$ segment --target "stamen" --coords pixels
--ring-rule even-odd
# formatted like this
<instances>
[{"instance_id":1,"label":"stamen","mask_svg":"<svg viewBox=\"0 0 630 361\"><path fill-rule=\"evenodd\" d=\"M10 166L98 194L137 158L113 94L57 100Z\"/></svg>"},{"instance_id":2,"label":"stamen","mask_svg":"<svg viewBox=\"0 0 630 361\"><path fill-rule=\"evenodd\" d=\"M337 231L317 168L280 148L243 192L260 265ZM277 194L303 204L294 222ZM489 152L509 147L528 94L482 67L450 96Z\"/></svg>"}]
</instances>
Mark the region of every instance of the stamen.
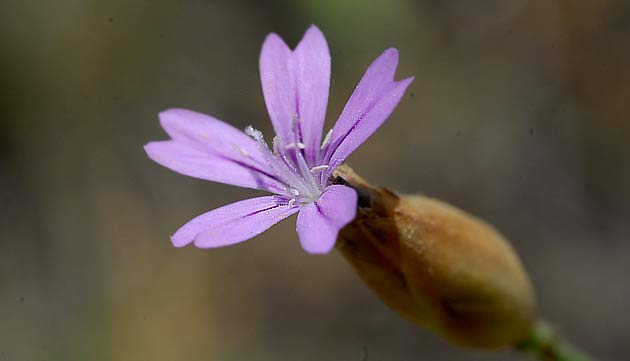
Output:
<instances>
[{"instance_id":1,"label":"stamen","mask_svg":"<svg viewBox=\"0 0 630 361\"><path fill-rule=\"evenodd\" d=\"M321 193L317 182L314 177L310 175L310 169L305 160L301 152L296 152L296 156L299 169L302 177L309 186L303 189L302 188L303 193L302 196L310 199L315 200L317 196Z\"/></svg>"},{"instance_id":2,"label":"stamen","mask_svg":"<svg viewBox=\"0 0 630 361\"><path fill-rule=\"evenodd\" d=\"M233 148L244 157L249 157L249 153L244 150L238 145L236 143L232 143Z\"/></svg>"},{"instance_id":3,"label":"stamen","mask_svg":"<svg viewBox=\"0 0 630 361\"><path fill-rule=\"evenodd\" d=\"M329 167L329 165L318 165L320 166L316 166L310 169L311 173L315 173L323 171L328 169Z\"/></svg>"},{"instance_id":4,"label":"stamen","mask_svg":"<svg viewBox=\"0 0 630 361\"><path fill-rule=\"evenodd\" d=\"M282 139L276 136L273 141L271 149L265 141L262 133L251 126L245 127L245 133L256 141L267 166L270 171L285 187L281 193L291 198L288 203L291 208L303 202L310 202L316 200L323 190L321 172L329 168L329 165L321 165L311 168L306 161L302 150L306 148L305 144L301 142L298 133L299 119L295 116L292 143L285 145L284 142L288 139ZM245 156L250 155L245 151L236 144L232 146L241 154ZM293 152L287 152L288 149L293 149ZM315 164L319 164L318 160Z\"/></svg>"},{"instance_id":5,"label":"stamen","mask_svg":"<svg viewBox=\"0 0 630 361\"><path fill-rule=\"evenodd\" d=\"M294 139L293 139L299 149L305 149L305 145L301 143L302 139L301 128L300 123L300 119L298 114L294 114L292 117L292 134Z\"/></svg>"},{"instance_id":6,"label":"stamen","mask_svg":"<svg viewBox=\"0 0 630 361\"><path fill-rule=\"evenodd\" d=\"M306 147L307 146L303 143L299 142L298 141L296 145L296 143L291 143L285 146L286 149L295 149L296 147L300 149L305 149Z\"/></svg>"},{"instance_id":7,"label":"stamen","mask_svg":"<svg viewBox=\"0 0 630 361\"><path fill-rule=\"evenodd\" d=\"M297 174L299 173L298 171L293 164L285 155L281 154L278 156L282 158L282 160L287 167L295 173Z\"/></svg>"},{"instance_id":8,"label":"stamen","mask_svg":"<svg viewBox=\"0 0 630 361\"><path fill-rule=\"evenodd\" d=\"M288 185L304 185L305 183L297 173L286 166L280 158L272 153L264 139L262 132L253 128L252 126L245 127L245 133L257 141L259 147L266 161L268 167L280 178L282 182Z\"/></svg>"},{"instance_id":9,"label":"stamen","mask_svg":"<svg viewBox=\"0 0 630 361\"><path fill-rule=\"evenodd\" d=\"M282 146L282 140L277 136L278 135L274 136L272 144L274 154L278 155L279 153L280 155L280 150Z\"/></svg>"},{"instance_id":10,"label":"stamen","mask_svg":"<svg viewBox=\"0 0 630 361\"><path fill-rule=\"evenodd\" d=\"M333 131L333 129L330 129L328 133L326 135L324 139L320 148L322 150L328 145L329 145L332 139Z\"/></svg>"},{"instance_id":11,"label":"stamen","mask_svg":"<svg viewBox=\"0 0 630 361\"><path fill-rule=\"evenodd\" d=\"M264 138L262 132L254 128L250 125L249 125L244 130L246 134L255 140L259 142L264 142Z\"/></svg>"}]
</instances>

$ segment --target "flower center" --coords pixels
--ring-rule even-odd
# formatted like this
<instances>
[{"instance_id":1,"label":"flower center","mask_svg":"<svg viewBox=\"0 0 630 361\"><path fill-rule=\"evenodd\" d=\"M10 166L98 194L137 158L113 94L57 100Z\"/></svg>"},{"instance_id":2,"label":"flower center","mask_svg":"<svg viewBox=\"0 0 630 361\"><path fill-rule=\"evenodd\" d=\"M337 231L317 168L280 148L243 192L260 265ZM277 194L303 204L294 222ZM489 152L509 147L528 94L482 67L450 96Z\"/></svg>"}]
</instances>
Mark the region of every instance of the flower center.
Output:
<instances>
[{"instance_id":1,"label":"flower center","mask_svg":"<svg viewBox=\"0 0 630 361\"><path fill-rule=\"evenodd\" d=\"M274 137L273 142L272 149L267 145L261 132L249 126L245 129L245 133L254 139L258 144L265 161L264 167L280 182L284 185L286 191L282 195L287 197L289 206L305 204L313 202L318 199L324 189L328 184L328 180L326 176L329 165L325 164L316 165L310 164L305 157L305 153L306 145L297 138L296 122L294 122L293 133L295 141L285 145L278 136Z\"/></svg>"}]
</instances>

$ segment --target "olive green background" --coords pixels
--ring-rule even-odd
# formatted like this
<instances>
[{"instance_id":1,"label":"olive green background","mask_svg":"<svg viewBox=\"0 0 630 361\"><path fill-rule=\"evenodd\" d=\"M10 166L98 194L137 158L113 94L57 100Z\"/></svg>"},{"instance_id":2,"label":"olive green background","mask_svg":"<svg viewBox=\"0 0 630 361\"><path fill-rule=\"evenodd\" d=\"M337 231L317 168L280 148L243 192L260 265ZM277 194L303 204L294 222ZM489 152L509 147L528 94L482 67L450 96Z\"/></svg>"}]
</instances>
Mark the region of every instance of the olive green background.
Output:
<instances>
[{"instance_id":1,"label":"olive green background","mask_svg":"<svg viewBox=\"0 0 630 361\"><path fill-rule=\"evenodd\" d=\"M148 160L141 147L148 141L167 138L159 126L156 113L170 107L182 107L208 113L242 128L250 124L272 135L259 84L258 55L264 36L274 30L294 46L310 23L320 26L331 47L333 72L328 129L368 64L388 46L400 49L399 77L417 77L390 120L350 158L350 164L371 182L405 192L419 192L445 200L491 221L509 238L532 276L542 313L568 337L602 360L623 360L630 354L630 262L630 3L620 0L552 0L420 1L402 0L200 1L2 0L0 8L0 361L59 360L214 360L329 360L356 361L527 360L509 351L493 353L460 349L400 318L377 300L339 255L311 256L300 250L292 218L251 241L221 250L173 249L168 238L183 222L212 208L259 193L181 176Z\"/></svg>"}]
</instances>

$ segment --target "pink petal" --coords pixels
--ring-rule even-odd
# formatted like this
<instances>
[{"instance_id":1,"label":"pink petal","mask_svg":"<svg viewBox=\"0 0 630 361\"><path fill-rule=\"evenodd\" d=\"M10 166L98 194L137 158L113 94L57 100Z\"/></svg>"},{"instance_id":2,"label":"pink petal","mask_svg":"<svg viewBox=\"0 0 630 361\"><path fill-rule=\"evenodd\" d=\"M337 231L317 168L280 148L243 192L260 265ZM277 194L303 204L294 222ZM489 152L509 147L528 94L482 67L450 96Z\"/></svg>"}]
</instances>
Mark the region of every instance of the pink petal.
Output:
<instances>
[{"instance_id":1,"label":"pink petal","mask_svg":"<svg viewBox=\"0 0 630 361\"><path fill-rule=\"evenodd\" d=\"M222 121L208 115L184 109L170 109L160 113L159 116L161 125L172 139L188 144L192 147L202 151L211 152L232 159L240 161L253 160L264 163L264 159L261 153L257 142L240 130Z\"/></svg>"},{"instance_id":2,"label":"pink petal","mask_svg":"<svg viewBox=\"0 0 630 361\"><path fill-rule=\"evenodd\" d=\"M308 161L313 165L318 153L328 100L330 81L330 56L327 43L321 31L316 26L310 26L293 53L278 35L270 34L265 41L261 50L260 63L261 82L267 108L275 130L285 144L289 144L295 142L292 130L292 123L295 116L299 119L299 132L302 136L298 140L306 145L305 154Z\"/></svg>"},{"instance_id":3,"label":"pink petal","mask_svg":"<svg viewBox=\"0 0 630 361\"><path fill-rule=\"evenodd\" d=\"M284 186L263 170L239 163L216 154L199 150L186 143L179 141L171 140L167 141L157 141L146 144L144 148L150 159L176 172L193 177L237 186L269 191L276 193L284 193Z\"/></svg>"},{"instance_id":4,"label":"pink petal","mask_svg":"<svg viewBox=\"0 0 630 361\"><path fill-rule=\"evenodd\" d=\"M357 206L357 196L356 191L351 188L340 185L332 185L327 188L317 201L306 205L300 210L297 220L297 230L303 249L309 253L318 254L328 253L333 248L336 241L339 230L349 223L355 218Z\"/></svg>"},{"instance_id":5,"label":"pink petal","mask_svg":"<svg viewBox=\"0 0 630 361\"><path fill-rule=\"evenodd\" d=\"M321 31L316 26L311 26L306 32L302 40L295 49L294 58L299 106L300 126L302 141L306 146L307 159L314 161L320 150L321 137L326 113L330 84L331 60L327 43Z\"/></svg>"},{"instance_id":6,"label":"pink petal","mask_svg":"<svg viewBox=\"0 0 630 361\"><path fill-rule=\"evenodd\" d=\"M329 172L339 165L360 145L379 128L393 111L400 100L409 84L413 81L413 77L398 81L393 81L398 61L398 53L396 49L390 48L383 53L371 64L358 84L333 128L333 133L330 145L326 150L326 158L330 164Z\"/></svg>"},{"instance_id":7,"label":"pink petal","mask_svg":"<svg viewBox=\"0 0 630 361\"><path fill-rule=\"evenodd\" d=\"M203 214L193 219L180 228L171 238L174 246L181 247L193 242L198 248L212 248L226 246L245 241L265 231L275 224L298 211L298 207L289 207L286 201L276 196L265 196L241 201L224 206Z\"/></svg>"}]
</instances>

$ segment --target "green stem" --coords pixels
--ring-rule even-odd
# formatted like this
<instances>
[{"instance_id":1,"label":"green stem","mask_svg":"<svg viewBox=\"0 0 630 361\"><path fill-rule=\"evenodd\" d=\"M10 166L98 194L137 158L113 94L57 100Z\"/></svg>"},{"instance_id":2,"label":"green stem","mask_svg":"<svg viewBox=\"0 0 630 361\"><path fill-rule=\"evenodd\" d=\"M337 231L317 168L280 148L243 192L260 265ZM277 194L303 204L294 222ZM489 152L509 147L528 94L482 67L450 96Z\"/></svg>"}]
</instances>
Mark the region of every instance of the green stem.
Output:
<instances>
[{"instance_id":1,"label":"green stem","mask_svg":"<svg viewBox=\"0 0 630 361\"><path fill-rule=\"evenodd\" d=\"M524 351L532 354L544 361L595 361L594 359L578 350L568 342L560 337L545 321L538 321L535 326L530 337L526 340L517 346L518 350Z\"/></svg>"}]
</instances>

